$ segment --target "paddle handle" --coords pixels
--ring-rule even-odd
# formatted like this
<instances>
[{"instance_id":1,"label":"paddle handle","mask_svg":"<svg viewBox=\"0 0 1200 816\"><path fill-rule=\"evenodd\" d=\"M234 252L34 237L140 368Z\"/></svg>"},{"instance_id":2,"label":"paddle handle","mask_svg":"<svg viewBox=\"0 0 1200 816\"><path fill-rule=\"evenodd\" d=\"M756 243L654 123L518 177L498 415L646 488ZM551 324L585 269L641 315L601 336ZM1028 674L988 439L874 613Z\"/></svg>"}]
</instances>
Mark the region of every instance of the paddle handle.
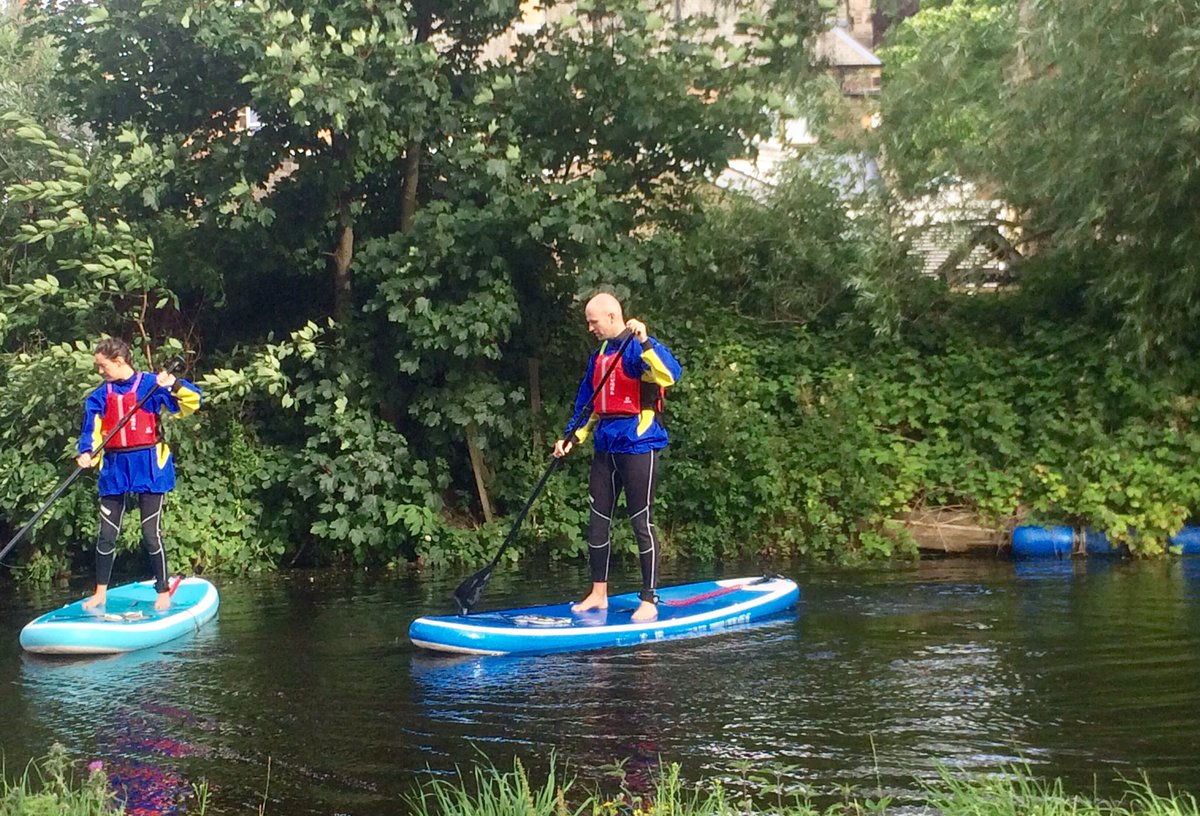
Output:
<instances>
[{"instance_id":1,"label":"paddle handle","mask_svg":"<svg viewBox=\"0 0 1200 816\"><path fill-rule=\"evenodd\" d=\"M16 545L83 471L82 467L77 466L73 472L64 480L29 520L9 541L0 552L0 561ZM156 386L148 391L135 405L133 410L124 416L113 429L102 440L92 453L96 454L102 451L108 443L157 390ZM184 362L183 357L175 356L164 371L172 373L183 368Z\"/></svg>"},{"instance_id":2,"label":"paddle handle","mask_svg":"<svg viewBox=\"0 0 1200 816\"><path fill-rule=\"evenodd\" d=\"M580 410L568 429L561 438L563 442L569 442L574 443L574 434L585 422L590 413L590 409L594 404L598 394L602 392L605 385L617 366L621 364L625 350L634 339L634 335L631 331L621 343L614 355L613 364L608 367L597 386L593 389L592 394ZM602 362L598 354L597 365Z\"/></svg>"},{"instance_id":3,"label":"paddle handle","mask_svg":"<svg viewBox=\"0 0 1200 816\"><path fill-rule=\"evenodd\" d=\"M134 415L158 389L157 384L139 399L132 410L123 416L114 428L108 433L91 453L94 455L100 453ZM172 358L164 372L172 374L183 368L185 361L180 355Z\"/></svg>"}]
</instances>

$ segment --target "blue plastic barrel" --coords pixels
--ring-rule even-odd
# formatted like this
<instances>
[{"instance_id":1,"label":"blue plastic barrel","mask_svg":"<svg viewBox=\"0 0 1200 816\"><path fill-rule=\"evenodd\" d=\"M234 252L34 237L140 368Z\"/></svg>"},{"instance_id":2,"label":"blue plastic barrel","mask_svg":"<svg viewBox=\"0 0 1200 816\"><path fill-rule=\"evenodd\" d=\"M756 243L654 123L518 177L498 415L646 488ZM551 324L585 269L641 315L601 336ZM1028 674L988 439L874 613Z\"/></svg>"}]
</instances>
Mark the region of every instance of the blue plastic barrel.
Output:
<instances>
[{"instance_id":1,"label":"blue plastic barrel","mask_svg":"<svg viewBox=\"0 0 1200 816\"><path fill-rule=\"evenodd\" d=\"M1170 536L1167 551L1175 555L1187 555L1200 554L1200 527L1190 526L1182 528L1178 533ZM1087 534L1087 554L1102 555L1113 555L1125 557L1131 555L1128 545L1122 544L1113 549L1104 534L1089 530Z\"/></svg>"},{"instance_id":2,"label":"blue plastic barrel","mask_svg":"<svg viewBox=\"0 0 1200 816\"><path fill-rule=\"evenodd\" d=\"M1176 554L1191 555L1200 554L1200 527L1194 526L1186 526L1170 538L1169 551Z\"/></svg>"},{"instance_id":3,"label":"blue plastic barrel","mask_svg":"<svg viewBox=\"0 0 1200 816\"><path fill-rule=\"evenodd\" d=\"M1087 529L1084 533L1084 539L1085 549L1088 555L1120 555L1128 550L1124 545L1114 549L1104 533L1090 529Z\"/></svg>"},{"instance_id":4,"label":"blue plastic barrel","mask_svg":"<svg viewBox=\"0 0 1200 816\"><path fill-rule=\"evenodd\" d=\"M1053 527L1030 526L1019 526L1014 529L1012 535L1012 555L1016 558L1070 557L1073 549L1073 529L1068 526L1058 525Z\"/></svg>"}]
</instances>

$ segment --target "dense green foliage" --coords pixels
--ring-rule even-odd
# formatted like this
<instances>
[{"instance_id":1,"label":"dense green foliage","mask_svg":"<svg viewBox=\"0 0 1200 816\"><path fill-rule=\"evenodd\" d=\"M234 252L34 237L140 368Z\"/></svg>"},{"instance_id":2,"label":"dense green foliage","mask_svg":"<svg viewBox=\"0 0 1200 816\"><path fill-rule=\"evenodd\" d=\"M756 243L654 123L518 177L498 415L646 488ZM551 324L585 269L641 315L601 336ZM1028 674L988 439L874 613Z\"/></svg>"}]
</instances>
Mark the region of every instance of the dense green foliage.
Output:
<instances>
[{"instance_id":1,"label":"dense green foliage","mask_svg":"<svg viewBox=\"0 0 1200 816\"><path fill-rule=\"evenodd\" d=\"M1056 32L1073 4L935 3L899 27L890 55L884 134L892 192L858 182L870 157L815 150L789 166L772 189L742 195L710 183L805 96L805 36L821 23L821 4L780 2L739 19L736 36L702 15L676 20L671 3L579 3L534 25L509 3L156 2L30 4L29 21L0 20L4 83L0 98L0 534L13 532L70 470L81 399L95 381L90 348L103 332L129 337L143 366L185 348L207 407L167 430L182 473L167 519L174 566L230 570L327 563L444 565L486 558L527 496L566 417L590 342L582 330L581 298L605 286L680 357L685 379L667 398L671 435L657 517L671 555L797 554L848 561L913 552L904 517L927 506L962 505L999 527L1024 517L1094 526L1150 555L1199 508L1196 370L1187 333L1191 297L1187 115L1163 90L1186 66L1187 48L1157 75L1118 85L1066 37L1018 39L1021 19ZM897 227L897 195L921 192L952 178L973 178L1019 206L1041 250L1021 294L983 302L953 294L921 275ZM509 556L582 557L587 458L576 454L548 485ZM16 556L31 577L48 578L89 549L96 525L90 474L58 501ZM1082 106L1051 141L1033 139L1029 115L1060 99L1167 117L1159 144L1124 120L1127 141L1091 138ZM1183 41L1191 23L1154 4L1108 30L1099 9L1074 9L1118 65L1136 65L1147 30L1166 45ZM950 71L961 85L925 81ZM1157 157L1134 185L1144 155Z\"/></svg>"},{"instance_id":2,"label":"dense green foliage","mask_svg":"<svg viewBox=\"0 0 1200 816\"><path fill-rule=\"evenodd\" d=\"M1196 392L1200 370L1148 371L1127 359L1096 353L1085 330L1011 318L1020 303L974 303L911 331L906 340L874 339L848 345L845 329L816 332L747 326L709 327L701 338L681 337L680 350L694 364L668 414L685 429L673 447L663 497L670 540L699 555L732 555L751 540L762 551L793 552L841 559L906 551L912 544L900 520L911 510L928 506L967 506L1000 527L1020 519L1095 525L1144 553L1158 553L1200 504L1200 478L1191 464L1200 448Z\"/></svg>"},{"instance_id":3,"label":"dense green foliage","mask_svg":"<svg viewBox=\"0 0 1200 816\"><path fill-rule=\"evenodd\" d=\"M881 54L886 66L887 89L882 99L889 167L899 187L909 194L921 193L940 184L964 178L986 182L993 167L994 151L992 144L999 118L1006 115L1001 103L1016 37L1017 14L1015 1L977 2L971 0L927 7L895 30ZM942 82L936 92L930 87L931 79L953 75L955 82Z\"/></svg>"},{"instance_id":4,"label":"dense green foliage","mask_svg":"<svg viewBox=\"0 0 1200 816\"><path fill-rule=\"evenodd\" d=\"M1014 208L1022 247L1037 254L1027 286L1048 278L1048 295L1067 315L1087 314L1099 324L1115 319L1122 330L1115 350L1145 358L1185 358L1195 352L1193 325L1200 302L1200 240L1194 227L1194 214L1200 201L1200 159L1195 84L1200 72L1200 23L1189 6L1166 0L1097 4L1079 0L954 0L915 15L900 26L881 55L887 64L883 108L888 127L884 135L892 175L909 189L968 181Z\"/></svg>"}]
</instances>

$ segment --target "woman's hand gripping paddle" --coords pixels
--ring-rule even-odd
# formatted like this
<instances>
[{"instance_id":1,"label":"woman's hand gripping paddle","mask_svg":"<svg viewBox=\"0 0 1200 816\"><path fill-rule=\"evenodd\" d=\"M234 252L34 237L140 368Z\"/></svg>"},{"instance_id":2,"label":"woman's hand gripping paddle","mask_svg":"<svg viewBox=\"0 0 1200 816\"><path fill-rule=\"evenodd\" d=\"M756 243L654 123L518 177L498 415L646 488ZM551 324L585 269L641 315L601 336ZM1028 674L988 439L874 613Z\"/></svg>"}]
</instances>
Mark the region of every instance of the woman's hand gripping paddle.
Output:
<instances>
[{"instance_id":1,"label":"woman's hand gripping paddle","mask_svg":"<svg viewBox=\"0 0 1200 816\"><path fill-rule=\"evenodd\" d=\"M0 552L0 560L18 543L48 509L66 490L80 474L85 469L78 465L75 470L63 481L31 518L12 538ZM158 389L157 385L148 391L145 396L138 400L132 411L125 415L121 420L103 439L93 452L93 456L101 452L108 443L124 426L129 420ZM172 359L163 371L173 374L184 367L184 358L177 356Z\"/></svg>"},{"instance_id":2,"label":"woman's hand gripping paddle","mask_svg":"<svg viewBox=\"0 0 1200 816\"><path fill-rule=\"evenodd\" d=\"M552 456L546 468L525 505L517 515L503 543L487 566L464 580L454 591L454 596L462 615L467 615L477 605L494 569L503 553L515 539L520 526L551 475L558 467L562 457ZM580 417L561 439L565 442L572 441L576 430L590 413L590 408L614 370L621 362L625 350L634 337L631 332L622 342L613 358L613 363L606 371L589 399L580 412Z\"/></svg>"}]
</instances>

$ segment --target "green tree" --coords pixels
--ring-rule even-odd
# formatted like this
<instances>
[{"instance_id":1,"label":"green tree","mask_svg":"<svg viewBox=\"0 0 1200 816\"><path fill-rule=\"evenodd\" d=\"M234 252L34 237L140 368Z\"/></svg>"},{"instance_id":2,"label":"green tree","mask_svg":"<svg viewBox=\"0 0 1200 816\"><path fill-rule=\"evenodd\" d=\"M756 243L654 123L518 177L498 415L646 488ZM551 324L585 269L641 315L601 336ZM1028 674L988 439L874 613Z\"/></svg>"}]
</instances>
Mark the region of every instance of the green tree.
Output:
<instances>
[{"instance_id":1,"label":"green tree","mask_svg":"<svg viewBox=\"0 0 1200 816\"><path fill-rule=\"evenodd\" d=\"M931 4L893 30L879 54L885 66L882 101L883 143L891 177L903 195L918 195L947 182L967 180L995 189L994 132L1007 113L1004 100L1010 89L1017 36L1017 0L955 0L945 4Z\"/></svg>"},{"instance_id":2,"label":"green tree","mask_svg":"<svg viewBox=\"0 0 1200 816\"><path fill-rule=\"evenodd\" d=\"M1045 293L1043 307L1064 315L1088 314L1098 326L1123 328L1113 347L1141 358L1179 358L1196 348L1190 327L1200 307L1200 248L1189 218L1200 194L1196 140L1197 21L1187 8L1167 0L1099 6L1076 0L1043 3L1038 0L959 0L922 11L901 24L883 53L887 65L883 109L889 172L906 194L946 182L969 181L1016 209L1025 241L1038 252L1026 284Z\"/></svg>"},{"instance_id":3,"label":"green tree","mask_svg":"<svg viewBox=\"0 0 1200 816\"><path fill-rule=\"evenodd\" d=\"M62 110L56 106L54 96L50 89L50 81L57 63L57 52L47 38L31 41L24 36L24 23L14 7L5 6L0 12L0 112L19 113L52 129L66 126ZM37 158L25 150L22 142L6 138L0 141L0 184L6 185L29 176ZM8 234L16 230L24 215L24 207L5 198L0 200L0 234Z\"/></svg>"},{"instance_id":4,"label":"green tree","mask_svg":"<svg viewBox=\"0 0 1200 816\"><path fill-rule=\"evenodd\" d=\"M1126 330L1129 346L1141 357L1189 354L1197 347L1190 327L1200 315L1200 242L1191 215L1200 203L1200 157L1196 137L1200 129L1197 96L1200 54L1194 46L1200 36L1200 20L1185 6L1163 0L1111 4L1101 7L1069 0L1055 3L1029 2L1020 48L1024 60L1006 117L997 127L998 174L1005 197L1026 213L1030 233L1043 236L1053 262L1081 279L1094 313L1102 319L1114 313Z\"/></svg>"},{"instance_id":5,"label":"green tree","mask_svg":"<svg viewBox=\"0 0 1200 816\"><path fill-rule=\"evenodd\" d=\"M783 103L779 88L816 20L816 4L782 4L722 35L711 18L676 21L670 3L583 5L530 33L505 39L521 15L518 3L383 2L349 5L317 0L196 3L191 0L94 4L75 0L39 7L36 30L61 48L64 62L55 86L70 111L98 136L97 150L79 157L27 121L23 137L80 178L67 190L57 164L11 188L38 211L22 224L23 241L46 251L16 274L6 296L22 323L10 324L9 343L27 345L105 330L142 336L147 350L174 339L229 365L204 383L226 416L213 432L236 443L282 451L292 470L268 468L283 483L282 515L305 546L358 559L384 559L428 544L431 514L466 495L475 476L488 483L487 459L523 460L527 426L526 358L563 335L573 297L601 281L625 288L647 286L671 269L671 254L696 207L695 191L772 124L769 108ZM269 374L270 398L220 399ZM329 328L314 333L300 327L333 318ZM233 439L229 419L252 432Z\"/></svg>"}]
</instances>

